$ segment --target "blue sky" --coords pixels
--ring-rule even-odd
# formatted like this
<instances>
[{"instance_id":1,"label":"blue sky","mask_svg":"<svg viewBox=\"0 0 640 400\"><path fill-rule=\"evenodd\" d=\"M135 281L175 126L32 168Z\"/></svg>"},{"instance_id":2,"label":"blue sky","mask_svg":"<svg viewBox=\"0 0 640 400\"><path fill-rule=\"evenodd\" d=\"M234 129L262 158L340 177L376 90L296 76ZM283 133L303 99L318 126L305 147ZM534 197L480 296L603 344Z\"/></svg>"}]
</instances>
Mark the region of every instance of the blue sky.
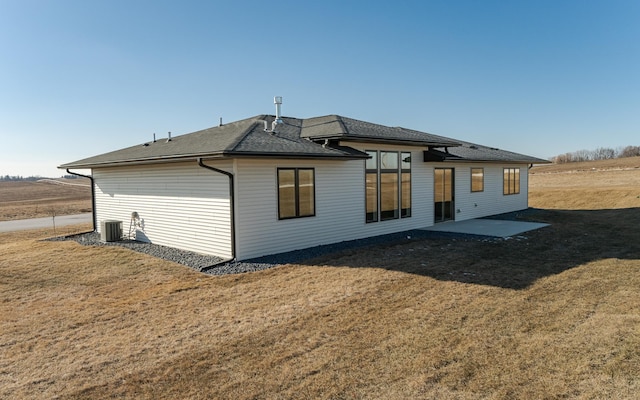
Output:
<instances>
[{"instance_id":1,"label":"blue sky","mask_svg":"<svg viewBox=\"0 0 640 400\"><path fill-rule=\"evenodd\" d=\"M217 125L219 117L228 122L274 111L273 95L284 96L283 115L303 117L336 114L391 126L402 126L545 158L569 151L640 144L640 1L628 1L361 1L141 1L0 0L0 174L58 176L65 174L57 165L151 140L154 131L159 137L182 134Z\"/></svg>"}]
</instances>

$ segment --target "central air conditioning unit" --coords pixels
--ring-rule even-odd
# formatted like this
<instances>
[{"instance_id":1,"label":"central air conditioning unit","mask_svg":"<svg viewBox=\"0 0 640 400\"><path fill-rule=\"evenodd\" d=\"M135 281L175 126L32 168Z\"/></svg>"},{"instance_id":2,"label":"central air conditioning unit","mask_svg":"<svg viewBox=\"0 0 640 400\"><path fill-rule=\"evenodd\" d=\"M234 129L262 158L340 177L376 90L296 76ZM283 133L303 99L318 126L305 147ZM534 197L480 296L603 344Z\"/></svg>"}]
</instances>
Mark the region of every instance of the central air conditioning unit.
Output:
<instances>
[{"instance_id":1,"label":"central air conditioning unit","mask_svg":"<svg viewBox=\"0 0 640 400\"><path fill-rule=\"evenodd\" d=\"M106 242L110 242L119 241L122 237L122 228L123 222L115 220L104 220L101 224L101 241Z\"/></svg>"}]
</instances>

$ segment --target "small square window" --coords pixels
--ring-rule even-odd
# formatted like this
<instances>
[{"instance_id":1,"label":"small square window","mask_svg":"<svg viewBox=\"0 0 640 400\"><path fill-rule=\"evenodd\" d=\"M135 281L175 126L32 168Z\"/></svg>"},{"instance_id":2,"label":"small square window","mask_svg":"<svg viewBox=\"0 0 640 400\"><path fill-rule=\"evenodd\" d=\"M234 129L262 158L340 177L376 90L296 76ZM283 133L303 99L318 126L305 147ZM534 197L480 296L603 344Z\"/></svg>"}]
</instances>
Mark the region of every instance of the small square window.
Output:
<instances>
[{"instance_id":1,"label":"small square window","mask_svg":"<svg viewBox=\"0 0 640 400\"><path fill-rule=\"evenodd\" d=\"M278 215L279 219L284 219L313 216L315 215L315 177L313 168L278 168L277 172L278 182Z\"/></svg>"}]
</instances>

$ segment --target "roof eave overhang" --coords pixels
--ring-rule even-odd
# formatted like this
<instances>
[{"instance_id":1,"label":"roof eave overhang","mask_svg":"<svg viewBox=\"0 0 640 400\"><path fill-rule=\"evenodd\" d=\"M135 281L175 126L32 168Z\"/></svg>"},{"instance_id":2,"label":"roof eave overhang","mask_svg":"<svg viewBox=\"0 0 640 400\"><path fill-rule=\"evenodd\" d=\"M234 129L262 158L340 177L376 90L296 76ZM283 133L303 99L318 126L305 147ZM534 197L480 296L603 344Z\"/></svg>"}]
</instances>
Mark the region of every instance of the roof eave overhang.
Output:
<instances>
[{"instance_id":1,"label":"roof eave overhang","mask_svg":"<svg viewBox=\"0 0 640 400\"><path fill-rule=\"evenodd\" d=\"M309 137L307 138L314 141L337 140L344 142L358 142L369 143L388 144L430 147L458 147L462 145L460 143L452 142L442 143L444 142L436 142L413 140L389 138L375 138L364 136L357 136L351 135L347 136L341 135L330 135L326 136L319 136Z\"/></svg>"},{"instance_id":2,"label":"roof eave overhang","mask_svg":"<svg viewBox=\"0 0 640 400\"><path fill-rule=\"evenodd\" d=\"M155 164L159 163L180 162L194 160L200 158L224 158L226 154L222 153L204 153L183 155L165 156L161 156L123 160L112 160L101 162L75 163L63 164L57 167L60 169L75 168L83 169L106 167L132 165Z\"/></svg>"},{"instance_id":3,"label":"roof eave overhang","mask_svg":"<svg viewBox=\"0 0 640 400\"><path fill-rule=\"evenodd\" d=\"M330 154L308 153L288 153L266 152L262 153L256 152L235 152L229 155L230 157L239 158L275 158L298 159L339 159L343 160L354 159L366 159L370 157L365 154Z\"/></svg>"},{"instance_id":4,"label":"roof eave overhang","mask_svg":"<svg viewBox=\"0 0 640 400\"><path fill-rule=\"evenodd\" d=\"M172 156L155 157L126 160L114 160L102 162L84 163L73 163L63 164L57 167L60 169L87 169L126 166L183 162L200 159L235 158L272 158L295 159L333 159L344 160L365 159L369 156L365 154L334 154L300 153L244 152L221 152L219 153L207 153Z\"/></svg>"},{"instance_id":5,"label":"roof eave overhang","mask_svg":"<svg viewBox=\"0 0 640 400\"><path fill-rule=\"evenodd\" d=\"M485 163L490 164L488 163L495 164L534 164L549 163L547 162L539 162L528 160L501 160L493 159L495 160L487 159L483 159L461 158L446 158L441 161L426 161L429 162L466 163Z\"/></svg>"}]
</instances>

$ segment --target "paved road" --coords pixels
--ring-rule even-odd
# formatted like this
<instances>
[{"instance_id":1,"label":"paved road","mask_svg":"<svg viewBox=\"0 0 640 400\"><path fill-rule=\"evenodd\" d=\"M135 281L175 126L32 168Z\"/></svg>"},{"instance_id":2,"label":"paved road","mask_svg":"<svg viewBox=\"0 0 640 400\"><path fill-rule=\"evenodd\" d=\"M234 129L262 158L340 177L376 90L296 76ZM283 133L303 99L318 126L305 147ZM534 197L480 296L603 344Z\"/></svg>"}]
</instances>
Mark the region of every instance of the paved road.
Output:
<instances>
[{"instance_id":1,"label":"paved road","mask_svg":"<svg viewBox=\"0 0 640 400\"><path fill-rule=\"evenodd\" d=\"M42 218L7 221L0 221L0 232L7 232L23 230L38 229L42 228L53 227L53 221L52 217L46 217ZM92 223L92 213L85 213L76 215L56 216L55 219L55 226L58 227L69 225L87 223Z\"/></svg>"}]
</instances>

